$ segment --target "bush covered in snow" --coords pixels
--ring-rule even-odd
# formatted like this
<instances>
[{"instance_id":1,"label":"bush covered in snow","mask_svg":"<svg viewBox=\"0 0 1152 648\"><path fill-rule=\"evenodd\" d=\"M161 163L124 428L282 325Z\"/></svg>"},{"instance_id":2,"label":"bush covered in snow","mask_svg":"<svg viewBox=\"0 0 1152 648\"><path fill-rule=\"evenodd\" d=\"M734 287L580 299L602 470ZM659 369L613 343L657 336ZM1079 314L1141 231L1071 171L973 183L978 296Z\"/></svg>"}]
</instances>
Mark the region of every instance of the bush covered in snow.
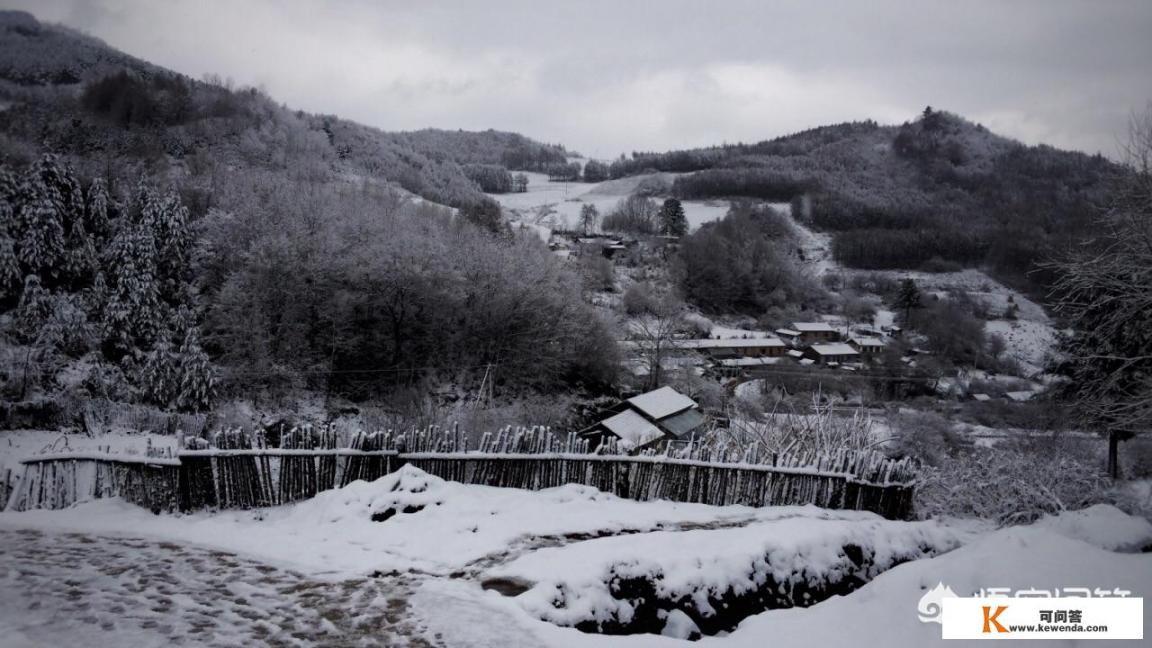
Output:
<instances>
[{"instance_id":1,"label":"bush covered in snow","mask_svg":"<svg viewBox=\"0 0 1152 648\"><path fill-rule=\"evenodd\" d=\"M1093 453L1090 440L1053 435L1040 438L1004 442L991 447L975 447L950 454L936 466L924 466L916 491L916 511L922 517L951 516L991 519L1002 525L1029 523L1046 514L1055 514L1113 500L1110 481L1103 470L1103 460Z\"/></svg>"}]
</instances>

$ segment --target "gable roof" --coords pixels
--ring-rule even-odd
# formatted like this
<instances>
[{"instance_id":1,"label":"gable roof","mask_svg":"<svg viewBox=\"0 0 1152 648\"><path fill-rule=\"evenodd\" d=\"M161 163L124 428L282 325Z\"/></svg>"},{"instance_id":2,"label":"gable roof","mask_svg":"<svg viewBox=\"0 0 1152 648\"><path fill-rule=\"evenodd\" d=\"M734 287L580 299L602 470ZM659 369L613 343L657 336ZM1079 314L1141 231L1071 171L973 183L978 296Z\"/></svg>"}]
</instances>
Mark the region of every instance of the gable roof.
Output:
<instances>
[{"instance_id":1,"label":"gable roof","mask_svg":"<svg viewBox=\"0 0 1152 648\"><path fill-rule=\"evenodd\" d=\"M865 336L854 336L848 341L863 346L879 346L881 347L885 345L883 340L875 337Z\"/></svg>"},{"instance_id":2,"label":"gable roof","mask_svg":"<svg viewBox=\"0 0 1152 648\"><path fill-rule=\"evenodd\" d=\"M628 409L600 422L602 426L617 436L622 441L634 447L641 446L664 436L664 432L633 410Z\"/></svg>"},{"instance_id":3,"label":"gable roof","mask_svg":"<svg viewBox=\"0 0 1152 648\"><path fill-rule=\"evenodd\" d=\"M836 330L826 322L792 322L792 328L801 332L836 332Z\"/></svg>"},{"instance_id":4,"label":"gable roof","mask_svg":"<svg viewBox=\"0 0 1152 648\"><path fill-rule=\"evenodd\" d=\"M652 419L657 420L696 406L696 402L672 388L667 386L634 397L627 400L629 404Z\"/></svg>"},{"instance_id":5,"label":"gable roof","mask_svg":"<svg viewBox=\"0 0 1152 648\"><path fill-rule=\"evenodd\" d=\"M810 347L812 351L823 356L838 355L859 355L857 350L845 343L832 343L830 344L815 344Z\"/></svg>"},{"instance_id":6,"label":"gable roof","mask_svg":"<svg viewBox=\"0 0 1152 648\"><path fill-rule=\"evenodd\" d=\"M659 422L659 426L678 439L686 437L698 429L705 422L705 418L702 412L697 409L689 409L664 419Z\"/></svg>"},{"instance_id":7,"label":"gable roof","mask_svg":"<svg viewBox=\"0 0 1152 648\"><path fill-rule=\"evenodd\" d=\"M777 337L761 337L757 338L698 339L673 340L672 344L677 347L687 349L726 348L750 348L773 347L785 347L785 343Z\"/></svg>"}]
</instances>

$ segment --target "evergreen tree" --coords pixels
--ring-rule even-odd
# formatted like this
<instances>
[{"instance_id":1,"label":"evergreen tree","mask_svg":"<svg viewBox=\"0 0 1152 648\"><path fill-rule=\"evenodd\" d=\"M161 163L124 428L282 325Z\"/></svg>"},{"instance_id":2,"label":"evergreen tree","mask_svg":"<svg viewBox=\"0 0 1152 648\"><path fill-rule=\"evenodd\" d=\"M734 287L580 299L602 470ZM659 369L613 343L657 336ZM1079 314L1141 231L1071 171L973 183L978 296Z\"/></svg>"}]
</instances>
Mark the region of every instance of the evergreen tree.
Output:
<instances>
[{"instance_id":1,"label":"evergreen tree","mask_svg":"<svg viewBox=\"0 0 1152 648\"><path fill-rule=\"evenodd\" d=\"M906 325L910 322L911 309L918 308L922 305L920 292L914 281L910 278L905 278L902 283L895 302L895 306L904 310L904 321Z\"/></svg>"},{"instance_id":2,"label":"evergreen tree","mask_svg":"<svg viewBox=\"0 0 1152 648\"><path fill-rule=\"evenodd\" d=\"M107 283L106 298L102 306L101 318L105 334L105 352L114 360L139 348L149 348L166 321L166 311L160 297L161 292L157 272L157 250L151 231L137 223L126 227L114 237L105 253L104 263Z\"/></svg>"},{"instance_id":3,"label":"evergreen tree","mask_svg":"<svg viewBox=\"0 0 1152 648\"><path fill-rule=\"evenodd\" d=\"M685 213L680 201L674 198L670 198L664 201L660 211L660 230L662 234L670 236L684 236L688 230L688 225Z\"/></svg>"},{"instance_id":4,"label":"evergreen tree","mask_svg":"<svg viewBox=\"0 0 1152 648\"><path fill-rule=\"evenodd\" d=\"M15 221L20 225L21 235L18 241L18 258L28 271L46 275L54 275L59 271L65 243L63 229L52 201L46 195L40 194L23 205Z\"/></svg>"},{"instance_id":5,"label":"evergreen tree","mask_svg":"<svg viewBox=\"0 0 1152 648\"><path fill-rule=\"evenodd\" d=\"M601 182L609 178L609 166L602 162L595 160L590 160L584 165L583 172L583 180L590 183Z\"/></svg>"},{"instance_id":6,"label":"evergreen tree","mask_svg":"<svg viewBox=\"0 0 1152 648\"><path fill-rule=\"evenodd\" d=\"M0 304L10 301L18 295L20 288L21 271L19 261L16 255L16 244L13 239L12 226L12 215L13 211L10 204L6 202L0 202Z\"/></svg>"}]
</instances>

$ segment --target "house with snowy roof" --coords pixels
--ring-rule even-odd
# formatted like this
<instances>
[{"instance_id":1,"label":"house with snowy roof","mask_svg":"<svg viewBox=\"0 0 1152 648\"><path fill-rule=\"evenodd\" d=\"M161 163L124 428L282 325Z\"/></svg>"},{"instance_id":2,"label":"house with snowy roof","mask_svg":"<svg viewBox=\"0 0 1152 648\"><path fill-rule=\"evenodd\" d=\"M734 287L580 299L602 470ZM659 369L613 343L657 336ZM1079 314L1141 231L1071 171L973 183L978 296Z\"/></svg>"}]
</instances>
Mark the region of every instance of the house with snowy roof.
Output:
<instances>
[{"instance_id":1,"label":"house with snowy roof","mask_svg":"<svg viewBox=\"0 0 1152 648\"><path fill-rule=\"evenodd\" d=\"M816 364L827 365L833 363L839 364L844 363L858 362L862 355L848 343L837 342L828 344L813 344L804 353L805 358L812 360Z\"/></svg>"},{"instance_id":2,"label":"house with snowy roof","mask_svg":"<svg viewBox=\"0 0 1152 648\"><path fill-rule=\"evenodd\" d=\"M862 356L869 357L874 357L878 355L883 351L885 344L883 340L876 337L858 335L849 338L848 344L858 351Z\"/></svg>"},{"instance_id":3,"label":"house with snowy roof","mask_svg":"<svg viewBox=\"0 0 1152 648\"><path fill-rule=\"evenodd\" d=\"M796 337L796 344L803 346L820 343L831 342L836 342L840 340L840 333L828 323L822 322L792 322L790 329L798 333Z\"/></svg>"},{"instance_id":4,"label":"house with snowy roof","mask_svg":"<svg viewBox=\"0 0 1152 648\"><path fill-rule=\"evenodd\" d=\"M666 386L628 399L606 412L599 422L579 432L579 436L588 439L593 447L597 446L608 438L615 438L620 445L634 451L672 442L686 441L695 435L701 434L706 420L698 405L694 400L670 387Z\"/></svg>"},{"instance_id":5,"label":"house with snowy roof","mask_svg":"<svg viewBox=\"0 0 1152 648\"><path fill-rule=\"evenodd\" d=\"M672 345L681 349L689 349L704 352L718 358L780 357L785 355L788 347L786 343L778 337L763 336L744 338L717 338L673 340Z\"/></svg>"}]
</instances>

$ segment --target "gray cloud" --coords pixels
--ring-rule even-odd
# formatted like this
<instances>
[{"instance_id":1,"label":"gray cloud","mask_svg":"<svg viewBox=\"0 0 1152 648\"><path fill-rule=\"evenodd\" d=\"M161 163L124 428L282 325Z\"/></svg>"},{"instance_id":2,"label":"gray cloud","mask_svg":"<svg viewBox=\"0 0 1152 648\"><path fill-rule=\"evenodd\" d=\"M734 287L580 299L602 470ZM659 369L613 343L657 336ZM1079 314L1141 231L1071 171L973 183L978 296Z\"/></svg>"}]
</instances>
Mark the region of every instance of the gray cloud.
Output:
<instances>
[{"instance_id":1,"label":"gray cloud","mask_svg":"<svg viewBox=\"0 0 1152 648\"><path fill-rule=\"evenodd\" d=\"M952 110L1023 141L1114 154L1130 115L1152 101L1152 2L1133 1L899 2L575 2L323 2L260 0L225 2L130 0L25 0L12 3L38 15L88 32L130 53L196 77L214 72L264 89L292 107L337 114L389 130L426 127L514 130L606 158L625 151L686 147L726 141L753 141L831 122L869 118L892 123L911 118L926 105Z\"/></svg>"}]
</instances>

